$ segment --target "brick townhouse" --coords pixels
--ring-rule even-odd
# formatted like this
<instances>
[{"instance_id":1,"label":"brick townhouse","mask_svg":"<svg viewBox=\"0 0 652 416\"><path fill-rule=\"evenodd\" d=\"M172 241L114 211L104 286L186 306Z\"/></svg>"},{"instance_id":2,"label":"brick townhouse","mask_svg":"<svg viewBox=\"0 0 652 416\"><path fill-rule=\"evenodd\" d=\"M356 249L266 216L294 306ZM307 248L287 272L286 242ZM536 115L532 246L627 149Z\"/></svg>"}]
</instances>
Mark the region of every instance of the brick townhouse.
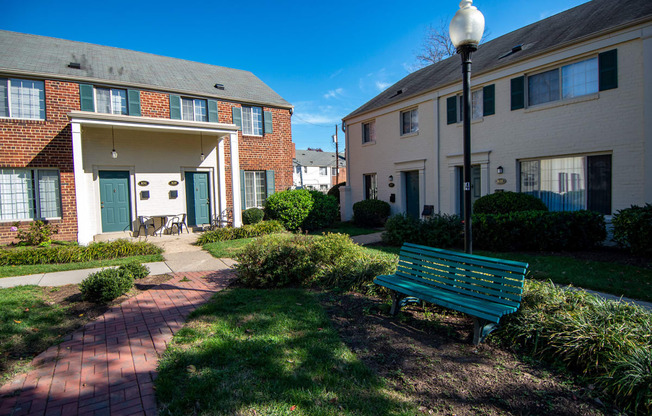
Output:
<instances>
[{"instance_id":1,"label":"brick townhouse","mask_svg":"<svg viewBox=\"0 0 652 416\"><path fill-rule=\"evenodd\" d=\"M138 232L139 217L186 214L188 226L200 226L231 211L236 226L241 223L241 209L260 205L270 193L292 186L292 166L291 105L250 72L110 47L0 30L0 199L0 244L14 241L15 235L11 228L16 221L25 226L35 219L45 219L59 226L58 239L89 243L99 234Z\"/></svg>"}]
</instances>

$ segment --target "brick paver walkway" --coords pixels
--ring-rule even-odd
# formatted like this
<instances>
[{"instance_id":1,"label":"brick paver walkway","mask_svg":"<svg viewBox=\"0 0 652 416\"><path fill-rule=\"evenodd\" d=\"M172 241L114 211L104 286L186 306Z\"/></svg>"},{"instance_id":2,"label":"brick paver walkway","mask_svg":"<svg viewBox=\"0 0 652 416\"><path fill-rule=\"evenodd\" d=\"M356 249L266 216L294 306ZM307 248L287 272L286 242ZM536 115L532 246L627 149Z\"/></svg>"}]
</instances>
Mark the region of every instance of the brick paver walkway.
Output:
<instances>
[{"instance_id":1,"label":"brick paver walkway","mask_svg":"<svg viewBox=\"0 0 652 416\"><path fill-rule=\"evenodd\" d=\"M64 416L85 415L156 415L156 404L153 385L158 357L162 354L175 332L180 329L189 313L231 282L233 275L229 269L215 272L191 272L174 274L173 279L130 299L108 311L102 316L71 335L63 342L50 348L33 360L34 370L16 378L9 384L0 387L0 415L60 415Z\"/></svg>"}]
</instances>

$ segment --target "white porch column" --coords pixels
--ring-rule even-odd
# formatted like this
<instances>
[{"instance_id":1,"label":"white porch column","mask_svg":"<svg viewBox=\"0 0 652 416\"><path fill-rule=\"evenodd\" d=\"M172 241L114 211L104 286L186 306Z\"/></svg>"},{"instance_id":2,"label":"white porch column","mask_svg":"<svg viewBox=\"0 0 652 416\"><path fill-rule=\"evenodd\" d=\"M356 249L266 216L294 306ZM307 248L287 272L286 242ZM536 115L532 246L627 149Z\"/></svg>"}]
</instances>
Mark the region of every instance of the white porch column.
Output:
<instances>
[{"instance_id":1,"label":"white porch column","mask_svg":"<svg viewBox=\"0 0 652 416\"><path fill-rule=\"evenodd\" d=\"M92 205L84 172L83 167L82 140L80 123L71 123L73 152L73 160L75 184L75 191L76 199L75 203L77 216L78 240L80 244L86 245L93 241L94 231L94 223L91 217Z\"/></svg>"},{"instance_id":2,"label":"white porch column","mask_svg":"<svg viewBox=\"0 0 652 416\"><path fill-rule=\"evenodd\" d=\"M226 162L225 153L224 136L218 137L218 163L217 161L218 169L218 207L219 211L217 214L221 217L227 208L226 180L226 176L225 163ZM226 220L226 218L221 218L222 220Z\"/></svg>"},{"instance_id":3,"label":"white porch column","mask_svg":"<svg viewBox=\"0 0 652 416\"><path fill-rule=\"evenodd\" d=\"M241 190L240 177L239 155L238 144L238 133L230 133L231 166L233 209L233 227L240 227L242 224Z\"/></svg>"}]
</instances>

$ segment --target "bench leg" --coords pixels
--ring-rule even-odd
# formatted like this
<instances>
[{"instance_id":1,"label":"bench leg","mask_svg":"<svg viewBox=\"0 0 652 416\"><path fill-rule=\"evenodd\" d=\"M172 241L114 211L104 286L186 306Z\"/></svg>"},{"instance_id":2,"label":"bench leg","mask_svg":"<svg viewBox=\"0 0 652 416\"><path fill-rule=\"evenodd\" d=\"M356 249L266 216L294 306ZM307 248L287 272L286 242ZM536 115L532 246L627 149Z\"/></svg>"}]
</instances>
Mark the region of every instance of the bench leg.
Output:
<instances>
[{"instance_id":1,"label":"bench leg","mask_svg":"<svg viewBox=\"0 0 652 416\"><path fill-rule=\"evenodd\" d=\"M392 299L392 306L390 312L391 316L396 316L398 313L400 309L401 305L401 301L404 296L396 291L392 291L391 293Z\"/></svg>"},{"instance_id":2,"label":"bench leg","mask_svg":"<svg viewBox=\"0 0 652 416\"><path fill-rule=\"evenodd\" d=\"M477 346L479 343L484 342L487 336L496 329L497 329L498 325L496 324L480 318L474 317L474 325L473 344Z\"/></svg>"}]
</instances>

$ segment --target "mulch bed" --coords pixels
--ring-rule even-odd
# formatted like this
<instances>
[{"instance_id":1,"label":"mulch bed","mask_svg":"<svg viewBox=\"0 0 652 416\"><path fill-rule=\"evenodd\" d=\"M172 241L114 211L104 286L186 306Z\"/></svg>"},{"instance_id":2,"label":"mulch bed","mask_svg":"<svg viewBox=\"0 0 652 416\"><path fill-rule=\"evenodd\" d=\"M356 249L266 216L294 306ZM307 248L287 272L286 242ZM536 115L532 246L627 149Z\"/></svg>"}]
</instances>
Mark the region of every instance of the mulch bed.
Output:
<instances>
[{"instance_id":1,"label":"mulch bed","mask_svg":"<svg viewBox=\"0 0 652 416\"><path fill-rule=\"evenodd\" d=\"M590 388L576 385L571 378L533 360L519 359L516 355L485 342L477 347L471 343L473 324L472 318L436 307L407 306L396 318L389 316L389 304L379 299L358 294L335 294L327 292L322 294L321 299L335 327L349 346L364 363L390 382L390 387L412 398L423 414L468 415L486 414L541 415L594 415L613 414L613 410L604 407Z\"/></svg>"}]
</instances>

